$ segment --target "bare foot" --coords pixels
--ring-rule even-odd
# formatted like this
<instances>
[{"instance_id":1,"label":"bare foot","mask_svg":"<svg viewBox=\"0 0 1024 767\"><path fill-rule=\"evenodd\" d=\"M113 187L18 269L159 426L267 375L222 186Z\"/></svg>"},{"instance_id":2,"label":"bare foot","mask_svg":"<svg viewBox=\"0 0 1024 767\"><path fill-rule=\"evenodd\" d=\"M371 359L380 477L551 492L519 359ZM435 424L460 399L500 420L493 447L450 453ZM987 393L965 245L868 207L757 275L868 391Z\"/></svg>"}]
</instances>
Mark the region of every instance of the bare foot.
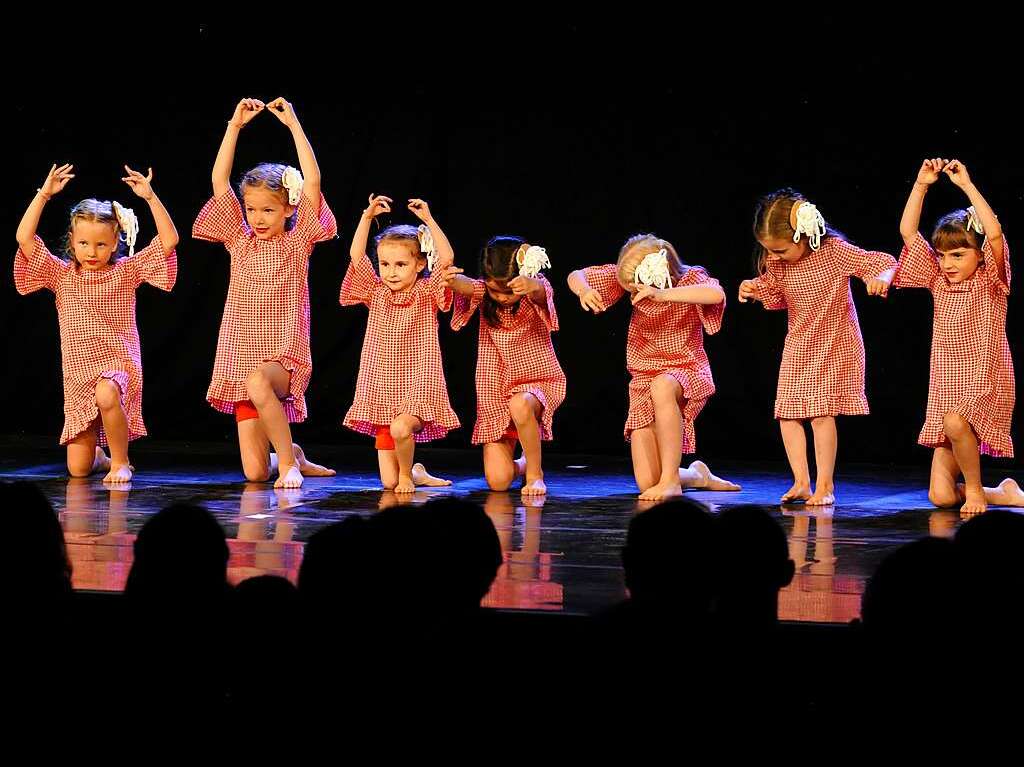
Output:
<instances>
[{"instance_id":1,"label":"bare foot","mask_svg":"<svg viewBox=\"0 0 1024 767\"><path fill-rule=\"evenodd\" d=\"M420 486L436 487L449 486L453 483L449 480L433 476L426 470L424 464L417 462L412 466L412 480L415 485Z\"/></svg>"},{"instance_id":2,"label":"bare foot","mask_svg":"<svg viewBox=\"0 0 1024 767\"><path fill-rule=\"evenodd\" d=\"M659 483L640 494L638 499L643 500L659 501L671 497L682 495L682 488L677 478L675 482L670 481L662 483Z\"/></svg>"},{"instance_id":3,"label":"bare foot","mask_svg":"<svg viewBox=\"0 0 1024 767\"><path fill-rule=\"evenodd\" d=\"M832 488L818 488L806 501L806 506L827 506L835 504L835 497Z\"/></svg>"},{"instance_id":4,"label":"bare foot","mask_svg":"<svg viewBox=\"0 0 1024 767\"><path fill-rule=\"evenodd\" d=\"M125 464L117 466L111 464L109 472L103 479L103 483L117 483L115 484L127 483L132 481L134 469L131 465Z\"/></svg>"},{"instance_id":5,"label":"bare foot","mask_svg":"<svg viewBox=\"0 0 1024 767\"><path fill-rule=\"evenodd\" d=\"M279 475L274 484L274 488L300 488L303 482L303 477L297 465L288 466L282 465L279 468Z\"/></svg>"},{"instance_id":6,"label":"bare foot","mask_svg":"<svg viewBox=\"0 0 1024 767\"><path fill-rule=\"evenodd\" d=\"M1024 506L1024 493L1017 482L1011 478L1007 478L1000 482L996 489L998 493L998 501L994 498L992 499L994 504L1013 506Z\"/></svg>"},{"instance_id":7,"label":"bare foot","mask_svg":"<svg viewBox=\"0 0 1024 767\"><path fill-rule=\"evenodd\" d=\"M741 490L741 486L735 483L722 479L711 473L709 468L703 461L695 461L690 464L689 469L696 472L700 478L696 484L688 484L685 486L697 489L705 489L711 491L737 491Z\"/></svg>"},{"instance_id":8,"label":"bare foot","mask_svg":"<svg viewBox=\"0 0 1024 767\"><path fill-rule=\"evenodd\" d=\"M789 503L803 501L807 501L811 496L809 484L800 482L796 482L780 499L781 503Z\"/></svg>"},{"instance_id":9,"label":"bare foot","mask_svg":"<svg viewBox=\"0 0 1024 767\"><path fill-rule=\"evenodd\" d=\"M962 518L967 518L976 516L983 513L987 510L987 504L985 499L983 490L980 488L965 488L964 492L965 496L965 501L960 510L960 514Z\"/></svg>"},{"instance_id":10,"label":"bare foot","mask_svg":"<svg viewBox=\"0 0 1024 767\"><path fill-rule=\"evenodd\" d=\"M102 448L98 446L95 448L94 465L93 463L92 473L103 471L108 472L111 467L111 461Z\"/></svg>"},{"instance_id":11,"label":"bare foot","mask_svg":"<svg viewBox=\"0 0 1024 767\"><path fill-rule=\"evenodd\" d=\"M521 495L526 496L537 496L546 494L547 490L542 476L534 479L527 477L521 489Z\"/></svg>"},{"instance_id":12,"label":"bare foot","mask_svg":"<svg viewBox=\"0 0 1024 767\"><path fill-rule=\"evenodd\" d=\"M396 494L410 494L415 492L415 484L413 478L408 476L400 476L393 492Z\"/></svg>"},{"instance_id":13,"label":"bare foot","mask_svg":"<svg viewBox=\"0 0 1024 767\"><path fill-rule=\"evenodd\" d=\"M293 451L301 476L320 477L335 476L337 471L312 462L307 459L301 447L297 444L293 444Z\"/></svg>"}]
</instances>

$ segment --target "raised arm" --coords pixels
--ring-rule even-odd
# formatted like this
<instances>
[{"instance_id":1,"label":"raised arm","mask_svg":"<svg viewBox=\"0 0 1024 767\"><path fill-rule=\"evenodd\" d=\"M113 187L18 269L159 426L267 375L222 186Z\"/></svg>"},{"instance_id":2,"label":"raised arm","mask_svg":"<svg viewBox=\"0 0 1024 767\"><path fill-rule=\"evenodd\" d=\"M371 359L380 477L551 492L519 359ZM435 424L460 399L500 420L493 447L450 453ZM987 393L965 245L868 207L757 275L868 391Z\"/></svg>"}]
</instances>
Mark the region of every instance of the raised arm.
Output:
<instances>
[{"instance_id":1,"label":"raised arm","mask_svg":"<svg viewBox=\"0 0 1024 767\"><path fill-rule=\"evenodd\" d=\"M266 108L288 128L292 135L295 145L303 178L303 194L315 207L319 206L321 182L320 169L311 145L296 115L293 105L281 96L266 105Z\"/></svg>"},{"instance_id":2,"label":"raised arm","mask_svg":"<svg viewBox=\"0 0 1024 767\"><path fill-rule=\"evenodd\" d=\"M27 253L31 250L43 209L52 196L60 192L74 176L72 164L65 164L59 167L53 164L45 180L25 211L17 229L16 238L21 249Z\"/></svg>"},{"instance_id":3,"label":"raised arm","mask_svg":"<svg viewBox=\"0 0 1024 767\"><path fill-rule=\"evenodd\" d=\"M904 209L900 224L900 233L905 245L909 248L919 232L920 220L925 196L929 188L938 178L947 161L940 158L924 159Z\"/></svg>"},{"instance_id":4,"label":"raised arm","mask_svg":"<svg viewBox=\"0 0 1024 767\"><path fill-rule=\"evenodd\" d=\"M1003 238L1001 226L995 214L976 186L971 180L966 167L959 160L953 159L942 169L948 178L966 194L972 205L984 231L984 235L990 246L1000 280L1005 282L1006 278L1003 254Z\"/></svg>"},{"instance_id":5,"label":"raised arm","mask_svg":"<svg viewBox=\"0 0 1024 767\"><path fill-rule=\"evenodd\" d=\"M174 250L179 241L177 230L166 209L152 188L151 183L153 176L152 168L148 168L148 175L144 176L125 165L125 169L128 175L122 179L132 190L135 194L148 203L162 245L166 254Z\"/></svg>"},{"instance_id":6,"label":"raised arm","mask_svg":"<svg viewBox=\"0 0 1024 767\"><path fill-rule=\"evenodd\" d=\"M376 196L371 193L368 206L363 212L354 234L350 248L350 256L354 262L367 257L366 250L371 224L374 218L383 213L390 212L391 198L384 196Z\"/></svg>"},{"instance_id":7,"label":"raised arm","mask_svg":"<svg viewBox=\"0 0 1024 767\"><path fill-rule=\"evenodd\" d=\"M228 124L215 161L212 173L212 183L214 196L218 198L230 190L230 179L238 136L243 127L264 109L265 105L257 99L245 98L239 102Z\"/></svg>"},{"instance_id":8,"label":"raised arm","mask_svg":"<svg viewBox=\"0 0 1024 767\"><path fill-rule=\"evenodd\" d=\"M424 200L413 198L408 201L408 209L428 227L436 250L436 267L442 267L454 263L454 253L449 241L440 226L433 217L428 205Z\"/></svg>"}]
</instances>

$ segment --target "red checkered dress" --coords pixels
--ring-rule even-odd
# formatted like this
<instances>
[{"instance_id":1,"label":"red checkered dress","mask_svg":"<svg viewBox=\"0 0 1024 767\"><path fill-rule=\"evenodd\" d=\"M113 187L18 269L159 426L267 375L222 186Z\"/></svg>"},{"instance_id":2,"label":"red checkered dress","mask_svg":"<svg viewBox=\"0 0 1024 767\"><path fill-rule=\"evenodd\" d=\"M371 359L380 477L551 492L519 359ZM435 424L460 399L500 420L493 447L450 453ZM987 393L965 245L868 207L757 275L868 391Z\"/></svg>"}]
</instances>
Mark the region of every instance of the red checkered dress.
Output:
<instances>
[{"instance_id":1,"label":"red checkered dress","mask_svg":"<svg viewBox=\"0 0 1024 767\"><path fill-rule=\"evenodd\" d=\"M945 413L956 412L970 423L978 437L980 453L998 457L1014 457L1010 433L1015 394L1013 363L1006 335L1007 297L1010 291L1010 262L1007 240L1003 237L1003 258L1006 281L1001 280L994 265L991 246L986 238L982 246L983 262L969 280L951 285L939 268L937 256L927 241L918 233L911 247L902 251L893 286L928 288L933 296L934 311L929 390L925 422L918 438L920 444L934 448L950 445L942 427Z\"/></svg>"},{"instance_id":2,"label":"red checkered dress","mask_svg":"<svg viewBox=\"0 0 1024 767\"><path fill-rule=\"evenodd\" d=\"M654 422L654 407L650 389L653 379L662 374L669 374L679 382L684 398L680 405L683 421L682 452L695 453L694 421L715 389L709 361L703 346L703 333L716 334L720 329L726 301L716 305L703 305L675 302L657 302L647 299L633 307L627 339L627 367L632 376L629 388L629 411L623 434L628 441L633 430L652 426ZM613 264L585 268L584 275L589 285L599 293L606 306L610 306L627 294L617 280L617 266ZM703 285L719 287L718 281L710 277L703 267L691 266L674 287Z\"/></svg>"},{"instance_id":3,"label":"red checkered dress","mask_svg":"<svg viewBox=\"0 0 1024 767\"><path fill-rule=\"evenodd\" d=\"M192 234L194 238L223 243L230 254L230 281L220 330L212 380L207 393L207 401L220 412L234 414L236 402L249 400L246 378L264 362L277 362L290 372L289 394L282 403L289 422L303 422L307 415L304 394L313 371L310 349L310 310L308 286L308 260L314 244L334 237L337 231L335 218L321 193L317 211L304 194L299 199L295 227L270 240L259 240L247 223L237 197L230 191L208 201L195 220Z\"/></svg>"},{"instance_id":4,"label":"red checkered dress","mask_svg":"<svg viewBox=\"0 0 1024 767\"><path fill-rule=\"evenodd\" d=\"M869 407L865 392L865 352L849 280L851 276L870 279L896 266L895 258L885 253L863 250L835 236L824 238L820 248L795 262L770 261L766 273L755 280L764 307L771 310L788 309L788 329L781 362L774 415L775 419L807 419L826 416L869 414Z\"/></svg>"},{"instance_id":5,"label":"red checkered dress","mask_svg":"<svg viewBox=\"0 0 1024 767\"><path fill-rule=\"evenodd\" d=\"M97 419L96 386L101 377L115 381L119 387L122 407L127 417L130 441L147 434L142 415L142 392L143 380L140 344L135 315L136 290L144 281L166 292L174 288L177 272L176 250L166 255L158 237L131 257L117 259L109 269L96 272L81 270L72 262L66 262L54 256L37 235L32 252L27 254L19 248L14 261L15 288L24 295L46 287L54 293L60 330L62 353L65 421L59 444L64 445L86 430ZM107 445L107 438L101 420L98 425L98 444Z\"/></svg>"},{"instance_id":6,"label":"red checkered dress","mask_svg":"<svg viewBox=\"0 0 1024 767\"><path fill-rule=\"evenodd\" d=\"M350 263L341 287L339 300L343 307L363 303L370 308L361 356L354 401L344 418L343 425L358 432L374 436L380 426L386 427L398 416L405 413L418 417L423 423L423 429L415 435L415 442L426 442L444 437L448 431L459 427L460 423L449 402L438 337L437 311L450 311L453 294L436 272L430 277L419 277L409 291L394 292L379 279L368 257L364 256Z\"/></svg>"},{"instance_id":7,"label":"red checkered dress","mask_svg":"<svg viewBox=\"0 0 1024 767\"><path fill-rule=\"evenodd\" d=\"M550 333L559 329L551 284L539 274L537 278L545 287L546 304L540 307L528 298L521 299L515 308L498 308L499 326L494 328L480 315L478 343L478 362L476 371L477 417L472 438L473 445L499 441L510 426L509 401L514 394L528 392L537 398L543 406L540 430L542 440L553 440L552 423L554 412L565 399L566 379L555 354ZM473 280L474 293L470 298L456 293L450 326L457 331L466 325L483 300L486 292L484 280Z\"/></svg>"}]
</instances>

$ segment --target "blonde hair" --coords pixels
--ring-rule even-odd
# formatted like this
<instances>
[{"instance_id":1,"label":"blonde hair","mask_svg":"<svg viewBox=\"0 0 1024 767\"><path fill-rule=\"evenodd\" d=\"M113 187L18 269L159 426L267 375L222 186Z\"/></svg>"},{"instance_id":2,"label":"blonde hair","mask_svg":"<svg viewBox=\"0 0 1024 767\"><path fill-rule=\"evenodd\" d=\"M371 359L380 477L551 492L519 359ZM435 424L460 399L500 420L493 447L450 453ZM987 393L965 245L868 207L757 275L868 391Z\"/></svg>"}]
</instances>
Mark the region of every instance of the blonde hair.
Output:
<instances>
[{"instance_id":1,"label":"blonde hair","mask_svg":"<svg viewBox=\"0 0 1024 767\"><path fill-rule=\"evenodd\" d=\"M792 215L795 204L808 201L801 193L791 188L783 188L761 198L757 204L753 224L753 234L758 243L755 249L756 266L758 274L764 274L767 268L768 252L760 243L762 240L779 239L792 242L796 231L792 223ZM825 238L832 237L845 238L842 233L825 223Z\"/></svg>"},{"instance_id":2,"label":"blonde hair","mask_svg":"<svg viewBox=\"0 0 1024 767\"><path fill-rule=\"evenodd\" d=\"M112 226L117 245L110 259L110 263L115 263L118 257L124 254L124 234L118 221L112 202L88 198L78 203L71 209L69 227L66 237L64 251L68 260L77 263L74 253L73 237L75 225L80 222L84 222L108 224Z\"/></svg>"},{"instance_id":3,"label":"blonde hair","mask_svg":"<svg viewBox=\"0 0 1024 767\"><path fill-rule=\"evenodd\" d=\"M633 283L637 266L640 264L643 256L657 252L662 249L666 250L668 264L673 284L687 273L688 268L681 260L673 245L651 233L640 233L632 236L626 241L620 250L617 260L618 278L622 285Z\"/></svg>"},{"instance_id":4,"label":"blonde hair","mask_svg":"<svg viewBox=\"0 0 1024 767\"><path fill-rule=\"evenodd\" d=\"M273 193L280 198L281 204L286 207L290 205L289 200L289 194L283 183L283 176L289 166L278 163L262 163L245 173L239 185L239 197L243 199L247 189L256 189L263 188ZM297 215L297 210L285 221L285 231L289 230L294 227Z\"/></svg>"}]
</instances>

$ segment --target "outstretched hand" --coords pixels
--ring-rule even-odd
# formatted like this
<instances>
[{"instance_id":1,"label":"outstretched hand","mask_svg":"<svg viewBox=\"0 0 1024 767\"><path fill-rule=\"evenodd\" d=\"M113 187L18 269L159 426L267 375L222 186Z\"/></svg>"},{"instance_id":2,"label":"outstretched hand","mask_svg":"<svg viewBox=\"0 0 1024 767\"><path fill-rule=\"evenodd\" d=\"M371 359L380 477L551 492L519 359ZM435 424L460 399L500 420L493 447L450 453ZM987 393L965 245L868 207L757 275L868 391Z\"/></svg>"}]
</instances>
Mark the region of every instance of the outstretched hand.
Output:
<instances>
[{"instance_id":1,"label":"outstretched hand","mask_svg":"<svg viewBox=\"0 0 1024 767\"><path fill-rule=\"evenodd\" d=\"M128 175L122 179L132 190L135 194L144 200L148 201L152 199L154 193L151 184L153 177L153 172L152 168L148 168L148 174L145 176L125 165L125 169Z\"/></svg>"},{"instance_id":2,"label":"outstretched hand","mask_svg":"<svg viewBox=\"0 0 1024 767\"><path fill-rule=\"evenodd\" d=\"M62 191L71 179L75 177L72 172L73 168L73 164L64 164L59 167L54 164L49 171L47 176L41 187L39 188L39 192L48 198Z\"/></svg>"}]
</instances>

